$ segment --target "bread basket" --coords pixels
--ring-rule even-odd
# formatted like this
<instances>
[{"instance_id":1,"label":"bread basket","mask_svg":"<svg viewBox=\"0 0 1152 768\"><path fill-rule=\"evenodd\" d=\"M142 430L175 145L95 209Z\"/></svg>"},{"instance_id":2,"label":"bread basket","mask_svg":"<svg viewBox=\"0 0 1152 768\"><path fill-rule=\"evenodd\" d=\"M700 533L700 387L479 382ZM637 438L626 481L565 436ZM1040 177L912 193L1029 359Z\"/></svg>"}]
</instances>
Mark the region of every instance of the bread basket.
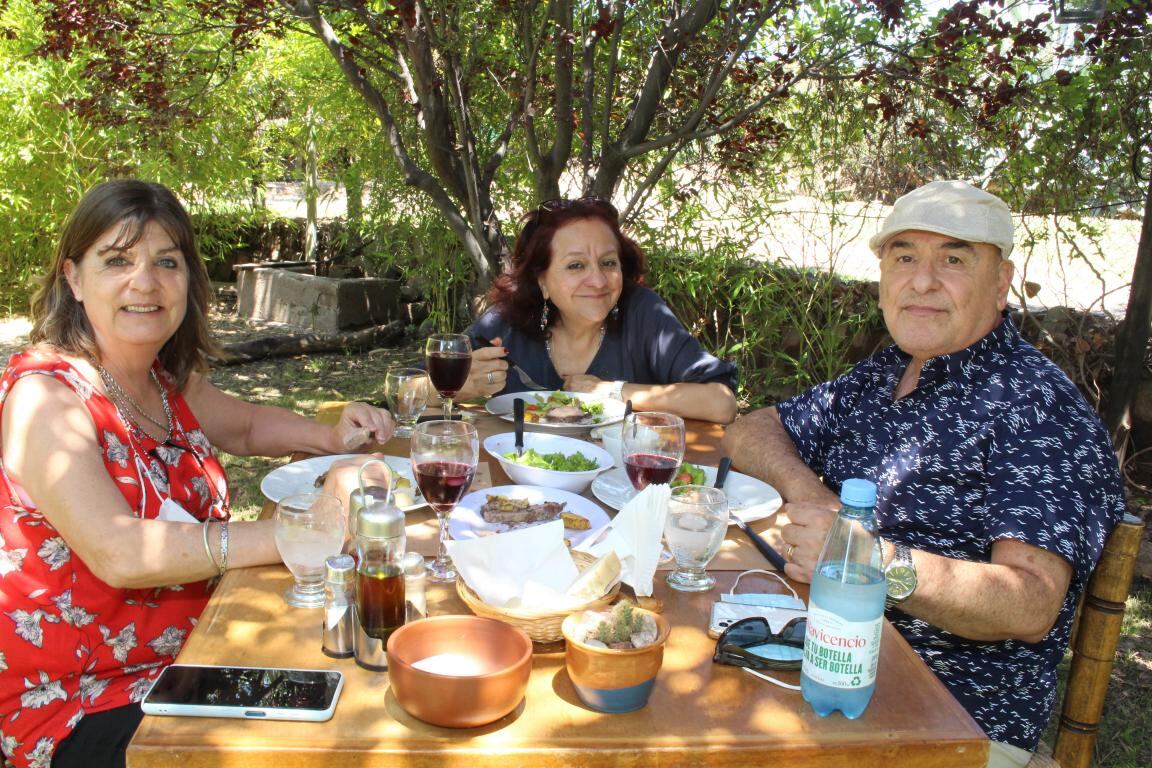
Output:
<instances>
[{"instance_id":1,"label":"bread basket","mask_svg":"<svg viewBox=\"0 0 1152 768\"><path fill-rule=\"evenodd\" d=\"M524 631L534 642L541 643L555 642L563 639L561 628L564 619L571 613L586 610L604 610L618 597L621 582L617 581L601 598L558 612L538 612L494 607L482 601L463 579L458 577L456 581L458 594L473 613L479 616L500 620ZM596 562L593 556L580 552L571 552L572 557L578 569L582 572Z\"/></svg>"}]
</instances>

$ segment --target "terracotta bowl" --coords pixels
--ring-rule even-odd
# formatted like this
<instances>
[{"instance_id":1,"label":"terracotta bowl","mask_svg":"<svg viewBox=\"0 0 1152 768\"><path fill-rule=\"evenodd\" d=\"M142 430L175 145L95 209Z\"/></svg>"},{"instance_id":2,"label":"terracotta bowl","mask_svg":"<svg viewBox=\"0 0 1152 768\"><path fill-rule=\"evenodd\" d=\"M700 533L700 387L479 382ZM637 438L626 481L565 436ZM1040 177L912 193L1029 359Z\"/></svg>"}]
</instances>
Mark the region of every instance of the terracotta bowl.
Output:
<instances>
[{"instance_id":1,"label":"terracotta bowl","mask_svg":"<svg viewBox=\"0 0 1152 768\"><path fill-rule=\"evenodd\" d=\"M566 641L566 668L579 698L588 708L607 713L622 713L636 710L645 706L654 687L657 674L662 665L665 644L670 633L670 624L663 616L640 609L635 609L655 619L658 631L656 643L642 648L622 650L589 646L573 639L573 633L583 614L572 614L563 621L562 630Z\"/></svg>"},{"instance_id":2,"label":"terracotta bowl","mask_svg":"<svg viewBox=\"0 0 1152 768\"><path fill-rule=\"evenodd\" d=\"M406 624L391 635L387 643L388 671L392 690L402 708L414 717L435 725L454 728L477 727L497 720L513 711L524 697L532 665L532 641L523 631L495 619L456 615L433 617Z\"/></svg>"}]
</instances>

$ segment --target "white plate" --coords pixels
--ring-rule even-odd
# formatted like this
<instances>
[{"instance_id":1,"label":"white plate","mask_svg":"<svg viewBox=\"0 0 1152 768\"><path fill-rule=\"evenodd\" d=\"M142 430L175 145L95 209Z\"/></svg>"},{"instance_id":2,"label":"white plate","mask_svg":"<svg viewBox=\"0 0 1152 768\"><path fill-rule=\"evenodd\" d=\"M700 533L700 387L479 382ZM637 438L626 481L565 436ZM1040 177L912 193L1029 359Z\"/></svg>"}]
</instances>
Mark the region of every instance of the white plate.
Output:
<instances>
[{"instance_id":1,"label":"white plate","mask_svg":"<svg viewBox=\"0 0 1152 768\"><path fill-rule=\"evenodd\" d=\"M578 434L599 426L616 423L623 420L625 404L619 400L598 398L586 393L563 392L563 394L577 398L586 403L599 403L603 405L603 413L588 424L554 424L542 422L525 422L526 430L549 432L560 434ZM540 392L530 391L505 394L488 400L485 407L488 412L510 422L514 422L513 409L514 400L518 397L523 398L527 405L536 402L536 396L545 401L554 392L546 391Z\"/></svg>"},{"instance_id":2,"label":"white plate","mask_svg":"<svg viewBox=\"0 0 1152 768\"><path fill-rule=\"evenodd\" d=\"M729 500L730 513L746 522L751 522L768 517L781 507L782 500L778 492L770 485L750 476L731 471L725 482L724 490ZM603 473L596 477L591 486L592 494L604 504L617 510L637 494L624 469L618 468ZM717 468L709 466L698 465L705 472L707 486L715 483Z\"/></svg>"},{"instance_id":3,"label":"white plate","mask_svg":"<svg viewBox=\"0 0 1152 768\"><path fill-rule=\"evenodd\" d=\"M289 495L319 491L314 482L322 474L337 460L348 458L365 458L366 454L346 454L316 457L286 464L277 468L264 477L260 484L261 491L270 501L277 502ZM426 505L415 483L409 459L395 456L385 456L384 460L392 470L412 482L412 491L418 502L414 505L400 508L405 511Z\"/></svg>"},{"instance_id":4,"label":"white plate","mask_svg":"<svg viewBox=\"0 0 1152 768\"><path fill-rule=\"evenodd\" d=\"M484 489L470 493L461 499L451 514L448 523L449 533L454 540L465 540L505 532L508 528L507 524L487 522L479 511L490 495L501 495L516 499L525 499L534 504L546 501L566 503L565 510L581 516L589 520L591 527L583 531L565 530L565 534L574 548L589 535L596 532L610 522L608 515L596 504L576 494L556 489L533 486L519 486L509 485Z\"/></svg>"}]
</instances>

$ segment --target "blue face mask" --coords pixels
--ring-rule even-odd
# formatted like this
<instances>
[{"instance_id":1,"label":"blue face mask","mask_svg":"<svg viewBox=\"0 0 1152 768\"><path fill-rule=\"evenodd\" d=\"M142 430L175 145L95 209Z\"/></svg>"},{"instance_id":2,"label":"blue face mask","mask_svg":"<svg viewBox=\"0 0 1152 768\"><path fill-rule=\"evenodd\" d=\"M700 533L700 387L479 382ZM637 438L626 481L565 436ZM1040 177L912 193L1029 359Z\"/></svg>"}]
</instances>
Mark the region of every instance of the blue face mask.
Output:
<instances>
[{"instance_id":1,"label":"blue face mask","mask_svg":"<svg viewBox=\"0 0 1152 768\"><path fill-rule=\"evenodd\" d=\"M806 610L806 605L788 583L775 572L757 569L741 572L733 585L731 593L725 593L721 595L721 602L802 611ZM791 594L771 593L736 593L741 577L752 573L767 575L777 579Z\"/></svg>"}]
</instances>

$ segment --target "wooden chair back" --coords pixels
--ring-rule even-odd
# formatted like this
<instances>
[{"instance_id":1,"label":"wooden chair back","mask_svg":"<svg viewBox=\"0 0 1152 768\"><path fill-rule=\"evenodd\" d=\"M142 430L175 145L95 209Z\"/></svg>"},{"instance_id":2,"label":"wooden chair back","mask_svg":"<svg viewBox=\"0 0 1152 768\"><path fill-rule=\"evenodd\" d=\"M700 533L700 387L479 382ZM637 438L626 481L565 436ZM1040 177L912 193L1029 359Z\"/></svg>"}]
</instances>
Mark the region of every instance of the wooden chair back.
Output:
<instances>
[{"instance_id":1,"label":"wooden chair back","mask_svg":"<svg viewBox=\"0 0 1152 768\"><path fill-rule=\"evenodd\" d=\"M1087 768L1091 765L1102 711L1138 552L1142 541L1145 525L1141 519L1126 514L1107 539L1104 549L1087 586L1073 631L1072 642L1073 655L1058 726L1054 756L1062 768Z\"/></svg>"}]
</instances>

